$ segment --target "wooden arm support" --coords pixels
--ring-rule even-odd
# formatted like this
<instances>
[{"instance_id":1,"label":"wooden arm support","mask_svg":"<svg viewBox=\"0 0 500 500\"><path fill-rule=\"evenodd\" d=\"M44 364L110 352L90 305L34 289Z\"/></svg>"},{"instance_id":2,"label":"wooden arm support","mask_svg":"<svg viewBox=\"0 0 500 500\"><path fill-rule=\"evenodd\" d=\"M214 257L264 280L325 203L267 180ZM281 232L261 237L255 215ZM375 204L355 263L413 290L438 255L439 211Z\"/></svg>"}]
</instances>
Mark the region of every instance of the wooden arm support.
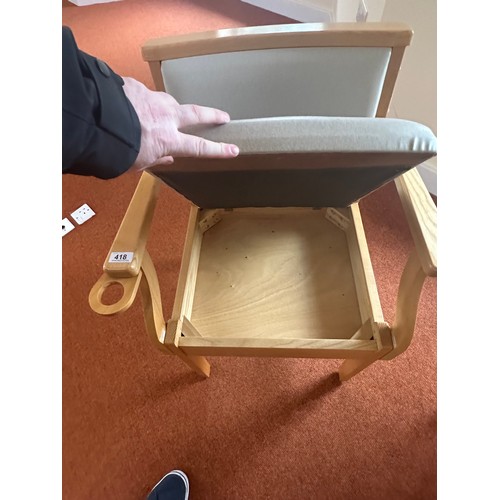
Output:
<instances>
[{"instance_id":1,"label":"wooden arm support","mask_svg":"<svg viewBox=\"0 0 500 500\"><path fill-rule=\"evenodd\" d=\"M423 270L416 250L413 250L408 260L402 275L399 287L396 308L396 316L392 329L394 348L386 357L382 358L386 360L392 359L406 350L409 346L413 337L414 330L421 292L424 282L427 277Z\"/></svg>"},{"instance_id":2,"label":"wooden arm support","mask_svg":"<svg viewBox=\"0 0 500 500\"><path fill-rule=\"evenodd\" d=\"M112 315L125 312L133 303L140 288L144 312L146 330L155 347L165 352L171 352L164 344L166 330L166 326L162 310L160 291L157 275L149 253L144 251L141 269L137 276L129 278L114 278L105 273L101 277L95 284L89 294L89 304L96 313L103 315ZM117 283L123 285L123 296L114 304L103 304L101 298L106 288Z\"/></svg>"},{"instance_id":3,"label":"wooden arm support","mask_svg":"<svg viewBox=\"0 0 500 500\"><path fill-rule=\"evenodd\" d=\"M108 276L116 278L129 278L138 275L141 267L151 224L160 188L160 180L145 171L141 177L137 187L107 256L103 268Z\"/></svg>"},{"instance_id":4,"label":"wooden arm support","mask_svg":"<svg viewBox=\"0 0 500 500\"><path fill-rule=\"evenodd\" d=\"M398 177L395 182L403 207L423 270L427 276L437 276L437 225L436 206L420 176L416 168L413 169Z\"/></svg>"},{"instance_id":5,"label":"wooden arm support","mask_svg":"<svg viewBox=\"0 0 500 500\"><path fill-rule=\"evenodd\" d=\"M114 315L127 311L135 299L142 276L142 271L138 275L130 278L117 278L111 277L105 272L94 285L89 294L89 304L93 311L102 315ZM118 301L113 304L104 304L101 299L106 288L119 283L123 288L123 295Z\"/></svg>"},{"instance_id":6,"label":"wooden arm support","mask_svg":"<svg viewBox=\"0 0 500 500\"><path fill-rule=\"evenodd\" d=\"M164 353L177 355L197 373L205 378L210 376L210 366L206 359L201 356L186 354L183 350L166 339L166 325L162 309L160 291L158 279L154 265L148 252L144 251L141 269L137 276L130 278L113 278L104 273L91 290L89 297L89 303L92 309L99 314L110 315L125 312L132 304L139 288L141 292L146 331L154 346ZM117 303L110 305L103 304L101 298L105 288L115 283L120 283L124 288L124 295ZM185 319L186 326L190 323Z\"/></svg>"},{"instance_id":7,"label":"wooden arm support","mask_svg":"<svg viewBox=\"0 0 500 500\"><path fill-rule=\"evenodd\" d=\"M89 304L96 313L104 315L112 315L125 312L132 304L140 288L141 292L147 333L156 347L163 351L169 351L163 342L166 328L162 310L158 280L153 263L146 249L146 245L160 186L159 181L149 173L143 173L104 264L104 273L91 290L89 296ZM106 288L114 284L120 284L123 288L123 295L116 303L108 305L102 303L102 296ZM111 255L132 255L128 262L110 262Z\"/></svg>"},{"instance_id":8,"label":"wooden arm support","mask_svg":"<svg viewBox=\"0 0 500 500\"><path fill-rule=\"evenodd\" d=\"M437 243L436 239L437 229L436 207L425 186L416 168L414 168L396 179L396 184L415 244L415 248L410 255L403 272L399 287L396 308L396 316L392 330L395 345L393 350L382 359L388 360L392 359L407 349L411 342L413 336L420 297L423 285L427 277L435 277L437 273Z\"/></svg>"}]
</instances>

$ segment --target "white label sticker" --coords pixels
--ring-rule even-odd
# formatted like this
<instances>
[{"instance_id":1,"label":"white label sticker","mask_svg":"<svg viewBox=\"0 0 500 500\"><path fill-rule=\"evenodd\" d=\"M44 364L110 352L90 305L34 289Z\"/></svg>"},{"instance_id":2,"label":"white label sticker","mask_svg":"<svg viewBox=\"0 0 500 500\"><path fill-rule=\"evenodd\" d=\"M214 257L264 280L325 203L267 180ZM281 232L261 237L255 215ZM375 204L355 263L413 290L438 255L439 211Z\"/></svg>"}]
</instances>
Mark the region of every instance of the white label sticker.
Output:
<instances>
[{"instance_id":1,"label":"white label sticker","mask_svg":"<svg viewBox=\"0 0 500 500\"><path fill-rule=\"evenodd\" d=\"M134 252L112 252L111 254L108 262L112 263L113 262L128 263L132 262L134 256Z\"/></svg>"}]
</instances>

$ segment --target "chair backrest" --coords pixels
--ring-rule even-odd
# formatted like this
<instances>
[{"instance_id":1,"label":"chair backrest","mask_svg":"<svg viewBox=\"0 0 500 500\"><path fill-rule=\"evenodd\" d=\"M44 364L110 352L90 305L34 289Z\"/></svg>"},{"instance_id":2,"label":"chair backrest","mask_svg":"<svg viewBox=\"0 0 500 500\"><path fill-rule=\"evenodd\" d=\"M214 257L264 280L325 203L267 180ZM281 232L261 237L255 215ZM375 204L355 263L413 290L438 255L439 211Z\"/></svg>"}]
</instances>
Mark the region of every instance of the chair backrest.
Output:
<instances>
[{"instance_id":1,"label":"chair backrest","mask_svg":"<svg viewBox=\"0 0 500 500\"><path fill-rule=\"evenodd\" d=\"M231 29L162 38L147 42L142 49L144 59L149 62L157 90L167 91L183 104L193 103L223 109L236 119L282 116L322 116L369 117L386 115L405 48L411 42L412 32L407 25L396 23L338 23L334 24L310 23Z\"/></svg>"}]
</instances>

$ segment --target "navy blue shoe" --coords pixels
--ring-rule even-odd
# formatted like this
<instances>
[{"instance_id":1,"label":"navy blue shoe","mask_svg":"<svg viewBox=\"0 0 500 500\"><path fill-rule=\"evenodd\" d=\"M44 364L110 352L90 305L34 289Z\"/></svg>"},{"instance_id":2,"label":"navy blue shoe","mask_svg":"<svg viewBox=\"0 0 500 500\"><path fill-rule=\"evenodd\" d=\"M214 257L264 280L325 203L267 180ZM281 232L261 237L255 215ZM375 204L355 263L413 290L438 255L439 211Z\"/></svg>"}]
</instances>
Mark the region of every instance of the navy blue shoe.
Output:
<instances>
[{"instance_id":1,"label":"navy blue shoe","mask_svg":"<svg viewBox=\"0 0 500 500\"><path fill-rule=\"evenodd\" d=\"M188 500L189 492L189 483L188 478L185 473L179 470L173 470L167 474L157 483L148 496L146 500Z\"/></svg>"}]
</instances>

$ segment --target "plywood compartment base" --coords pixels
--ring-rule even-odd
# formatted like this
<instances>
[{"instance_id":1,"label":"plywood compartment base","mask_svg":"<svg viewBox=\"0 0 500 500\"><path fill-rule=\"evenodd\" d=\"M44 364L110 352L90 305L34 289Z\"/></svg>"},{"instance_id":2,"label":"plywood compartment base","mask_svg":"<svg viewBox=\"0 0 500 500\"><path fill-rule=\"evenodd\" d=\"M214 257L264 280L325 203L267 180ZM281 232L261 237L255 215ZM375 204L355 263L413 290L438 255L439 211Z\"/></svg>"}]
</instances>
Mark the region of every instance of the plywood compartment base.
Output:
<instances>
[{"instance_id":1,"label":"plywood compartment base","mask_svg":"<svg viewBox=\"0 0 500 500\"><path fill-rule=\"evenodd\" d=\"M345 232L327 220L324 210L302 209L271 209L221 211L221 219L203 234L192 312L190 320L202 336L244 338L299 338L310 339L350 338L362 325Z\"/></svg>"}]
</instances>

